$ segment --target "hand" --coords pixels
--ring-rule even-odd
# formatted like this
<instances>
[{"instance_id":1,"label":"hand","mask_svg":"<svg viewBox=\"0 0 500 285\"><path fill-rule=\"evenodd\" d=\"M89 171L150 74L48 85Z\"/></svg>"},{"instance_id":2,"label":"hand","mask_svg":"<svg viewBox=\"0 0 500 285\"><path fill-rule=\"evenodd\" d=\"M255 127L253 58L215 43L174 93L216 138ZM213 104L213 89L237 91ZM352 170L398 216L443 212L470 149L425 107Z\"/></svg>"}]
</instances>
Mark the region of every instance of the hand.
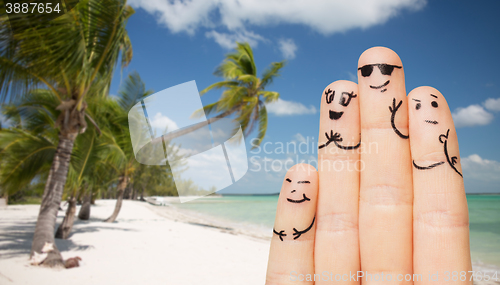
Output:
<instances>
[{"instance_id":1,"label":"hand","mask_svg":"<svg viewBox=\"0 0 500 285\"><path fill-rule=\"evenodd\" d=\"M392 108L390 105L389 108L390 112L392 113L396 113L398 109L399 109L403 102L402 99L398 104L397 106L396 104L396 100L397 99L393 98Z\"/></svg>"},{"instance_id":2,"label":"hand","mask_svg":"<svg viewBox=\"0 0 500 285\"><path fill-rule=\"evenodd\" d=\"M434 285L453 282L471 285L470 274L471 266L467 203L462 179L457 138L450 110L442 94L432 87L419 87L406 96L402 63L397 54L386 48L376 47L363 52L358 63L358 85L348 81L337 81L327 86L322 95L328 90L360 94L346 106L342 106L332 99L332 105L321 100L320 134L342 134L345 145L357 144L361 132L361 148L347 151L332 144L318 149L318 171L312 166L305 164L294 165L287 173L280 193L275 223L275 233L272 237L266 284L315 284L348 284L414 283ZM328 114L331 110L344 113L341 119L331 120ZM443 132L447 133L446 144L441 141ZM455 270L458 274L456 278L451 275Z\"/></svg>"}]
</instances>

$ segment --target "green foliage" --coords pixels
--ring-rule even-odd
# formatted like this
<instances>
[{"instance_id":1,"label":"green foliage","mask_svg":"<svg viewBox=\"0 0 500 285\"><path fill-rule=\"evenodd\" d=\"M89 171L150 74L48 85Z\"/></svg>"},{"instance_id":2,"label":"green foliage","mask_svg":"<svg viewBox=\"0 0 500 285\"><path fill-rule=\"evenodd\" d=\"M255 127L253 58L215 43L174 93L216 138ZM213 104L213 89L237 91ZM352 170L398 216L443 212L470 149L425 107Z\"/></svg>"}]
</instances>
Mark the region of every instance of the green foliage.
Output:
<instances>
[{"instance_id":1,"label":"green foliage","mask_svg":"<svg viewBox=\"0 0 500 285\"><path fill-rule=\"evenodd\" d=\"M138 167L133 177L132 182L132 186L145 196L177 196L177 193L171 171L169 166L150 166L141 164Z\"/></svg>"},{"instance_id":2,"label":"green foliage","mask_svg":"<svg viewBox=\"0 0 500 285\"><path fill-rule=\"evenodd\" d=\"M132 186L146 195L157 195L168 196L177 194L169 166L150 166L137 164L133 152L128 127L127 113L135 103L154 92L145 89L145 85L137 73L131 73L121 87L118 97L92 97L87 100L88 104L87 112L96 122L100 130L90 123L86 132L78 136L75 141L66 184L64 197L78 197L85 193L94 195L107 190L109 186L115 186L120 176L126 175L130 177ZM58 140L58 131L53 127L59 114L57 97L49 90L37 89L32 91L19 102L3 106L3 115L12 122L10 127L0 130L0 188L10 196L13 203L25 201L27 197L40 197L43 193L43 180L47 178ZM177 155L175 146L167 145L170 155Z\"/></svg>"},{"instance_id":3,"label":"green foliage","mask_svg":"<svg viewBox=\"0 0 500 285\"><path fill-rule=\"evenodd\" d=\"M7 105L3 107L3 113L8 120L12 123L12 127L0 130L0 159L1 163L0 176L0 186L3 191L10 195L28 186L35 177L48 173L54 156L58 139L58 134L57 130L53 128L58 113L55 109L57 105L57 99L48 90L39 89L30 91L23 101L15 104Z\"/></svg>"},{"instance_id":4,"label":"green foliage","mask_svg":"<svg viewBox=\"0 0 500 285\"><path fill-rule=\"evenodd\" d=\"M237 43L235 51L227 55L225 59L216 69L214 75L224 78L224 81L218 82L211 85L200 92L201 96L212 89L225 89L217 102L205 106L204 110L207 115L213 113L220 113L216 116L224 117L234 115L242 127L243 132L248 136L254 129L256 123L258 127L257 139L255 146L260 145L267 131L267 112L264 103L271 103L277 100L280 96L278 92L266 91L265 89L278 76L281 69L285 66L285 61L277 62L273 62L263 73L261 78L258 77L252 49L248 43ZM200 109L192 115L199 117L202 113Z\"/></svg>"},{"instance_id":5,"label":"green foliage","mask_svg":"<svg viewBox=\"0 0 500 285\"><path fill-rule=\"evenodd\" d=\"M87 95L92 96L107 94L107 88L99 88L101 93L89 92L93 84L98 81L105 86L109 87L117 60L121 53L121 66L126 66L132 58L132 46L125 27L128 19L135 11L126 4L126 0L80 0L76 7L69 12L47 23L34 27L20 18L17 26L27 25L22 32L12 33L8 18L4 16L0 17L0 102L12 101L43 85L47 86L59 100L71 98L80 99Z\"/></svg>"}]
</instances>

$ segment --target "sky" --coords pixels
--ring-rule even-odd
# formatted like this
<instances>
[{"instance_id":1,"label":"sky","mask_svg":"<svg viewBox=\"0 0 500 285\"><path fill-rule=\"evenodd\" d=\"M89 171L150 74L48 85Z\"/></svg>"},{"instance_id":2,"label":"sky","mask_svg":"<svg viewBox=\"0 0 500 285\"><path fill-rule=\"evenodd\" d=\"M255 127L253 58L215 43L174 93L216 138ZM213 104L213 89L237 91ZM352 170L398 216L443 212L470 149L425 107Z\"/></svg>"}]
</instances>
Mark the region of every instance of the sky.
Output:
<instances>
[{"instance_id":1,"label":"sky","mask_svg":"<svg viewBox=\"0 0 500 285\"><path fill-rule=\"evenodd\" d=\"M314 0L307 1L257 0L128 0L137 12L129 20L127 29L133 45L134 56L130 65L124 70L117 70L112 84L111 93L116 94L120 84L130 72L137 71L148 88L156 92L195 79L199 91L221 79L212 75L216 67L235 45L235 41L247 41L252 45L259 74L272 62L288 60L280 76L266 90L280 92L280 101L268 105L269 119L267 135L263 143L267 148L250 151L252 134L246 141L250 168L244 177L225 189L221 193L278 193L287 169L297 162L315 160L319 127L319 111L321 92L331 82L342 79L356 82L357 61L363 51L374 46L386 46L398 53L404 63L407 93L419 86L426 85L435 87L445 96L452 111L458 135L466 192L500 192L500 81L500 25L498 21L499 1L358 0L354 1ZM220 95L221 91L211 91L201 97L203 104L213 103ZM298 147L302 142L302 149L293 150L293 143Z\"/></svg>"}]
</instances>

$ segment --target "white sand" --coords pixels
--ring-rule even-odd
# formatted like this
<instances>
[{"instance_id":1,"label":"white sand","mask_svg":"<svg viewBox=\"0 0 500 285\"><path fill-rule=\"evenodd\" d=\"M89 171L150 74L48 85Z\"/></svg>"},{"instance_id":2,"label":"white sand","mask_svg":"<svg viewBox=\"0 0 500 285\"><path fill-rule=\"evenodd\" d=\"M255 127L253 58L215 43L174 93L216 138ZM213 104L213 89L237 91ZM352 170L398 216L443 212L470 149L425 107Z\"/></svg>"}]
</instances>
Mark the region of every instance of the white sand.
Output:
<instances>
[{"instance_id":1,"label":"white sand","mask_svg":"<svg viewBox=\"0 0 500 285\"><path fill-rule=\"evenodd\" d=\"M269 250L269 241L238 234L232 234L216 228L210 228L181 222L180 218L167 218L165 214L159 215L157 211L151 211L151 206L141 202L125 201L116 222L111 224L101 222L112 213L115 200L99 200L92 208L90 221L76 221L69 240L55 240L65 259L71 257L78 256L82 258L80 267L67 270L57 270L27 265L34 228L39 207L35 205L9 206L5 209L0 209L0 284L35 284L39 285L76 284L180 284L264 284ZM58 220L59 225L65 213L60 210Z\"/></svg>"},{"instance_id":2,"label":"white sand","mask_svg":"<svg viewBox=\"0 0 500 285\"><path fill-rule=\"evenodd\" d=\"M270 243L270 237L255 231L250 232L239 229L221 229L197 225L202 224L225 227L223 224L201 218L171 207L153 206L143 202L125 201L117 221L111 224L101 222L114 210L115 200L100 200L91 208L91 221L81 221L76 219L72 234L68 240L55 240L65 259L71 257L78 256L82 258L80 267L67 270L57 270L29 265L28 259L39 206L34 205L12 206L0 209L0 284L29 284L46 285L68 284L83 285L104 284L108 285L121 284L173 284L177 285L188 284L219 285L232 284L264 284ZM473 267L490 275L496 271L500 273L500 268L475 263ZM479 282L475 281L475 285L499 285L500 282L486 281ZM60 210L57 225L62 221L65 212Z\"/></svg>"}]
</instances>

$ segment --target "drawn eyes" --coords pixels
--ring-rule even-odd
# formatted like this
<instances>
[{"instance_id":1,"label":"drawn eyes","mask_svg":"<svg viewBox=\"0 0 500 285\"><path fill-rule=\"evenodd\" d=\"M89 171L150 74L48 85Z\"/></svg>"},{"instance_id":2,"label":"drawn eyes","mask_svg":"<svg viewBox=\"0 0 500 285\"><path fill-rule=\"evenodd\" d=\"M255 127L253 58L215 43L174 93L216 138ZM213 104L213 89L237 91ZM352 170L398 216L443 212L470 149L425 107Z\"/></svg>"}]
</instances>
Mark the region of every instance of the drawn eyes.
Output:
<instances>
[{"instance_id":1,"label":"drawn eyes","mask_svg":"<svg viewBox=\"0 0 500 285\"><path fill-rule=\"evenodd\" d=\"M412 99L418 102L415 106L416 111L417 110L421 109L422 105L420 102L421 102L421 101L417 99ZM431 104L432 107L436 108L438 107L438 103L436 101L432 101Z\"/></svg>"},{"instance_id":2,"label":"drawn eyes","mask_svg":"<svg viewBox=\"0 0 500 285\"><path fill-rule=\"evenodd\" d=\"M356 98L358 96L353 93L354 92L349 93L347 92L343 92L340 99L340 102L339 102L342 106L347 107L351 101L352 98Z\"/></svg>"},{"instance_id":3,"label":"drawn eyes","mask_svg":"<svg viewBox=\"0 0 500 285\"><path fill-rule=\"evenodd\" d=\"M326 103L329 104L333 101L335 93L335 91L333 91L330 89L327 90L329 91L325 91L325 93Z\"/></svg>"},{"instance_id":4,"label":"drawn eyes","mask_svg":"<svg viewBox=\"0 0 500 285\"><path fill-rule=\"evenodd\" d=\"M369 64L359 68L357 69L360 70L363 77L368 77L372 74L374 66L378 67L382 75L391 75L395 67L396 68L400 69L402 67L400 66L393 65L387 64Z\"/></svg>"},{"instance_id":5,"label":"drawn eyes","mask_svg":"<svg viewBox=\"0 0 500 285\"><path fill-rule=\"evenodd\" d=\"M297 184L310 184L310 181L298 181ZM292 180L288 178L286 178L286 181L290 183L292 182Z\"/></svg>"},{"instance_id":6,"label":"drawn eyes","mask_svg":"<svg viewBox=\"0 0 500 285\"><path fill-rule=\"evenodd\" d=\"M356 98L357 97L356 93L355 95L353 90L352 92L342 92L339 102L339 104L345 107L347 107L350 103L352 98ZM326 99L326 103L329 104L334 100L335 92L330 89L329 88L326 92L325 90Z\"/></svg>"}]
</instances>

